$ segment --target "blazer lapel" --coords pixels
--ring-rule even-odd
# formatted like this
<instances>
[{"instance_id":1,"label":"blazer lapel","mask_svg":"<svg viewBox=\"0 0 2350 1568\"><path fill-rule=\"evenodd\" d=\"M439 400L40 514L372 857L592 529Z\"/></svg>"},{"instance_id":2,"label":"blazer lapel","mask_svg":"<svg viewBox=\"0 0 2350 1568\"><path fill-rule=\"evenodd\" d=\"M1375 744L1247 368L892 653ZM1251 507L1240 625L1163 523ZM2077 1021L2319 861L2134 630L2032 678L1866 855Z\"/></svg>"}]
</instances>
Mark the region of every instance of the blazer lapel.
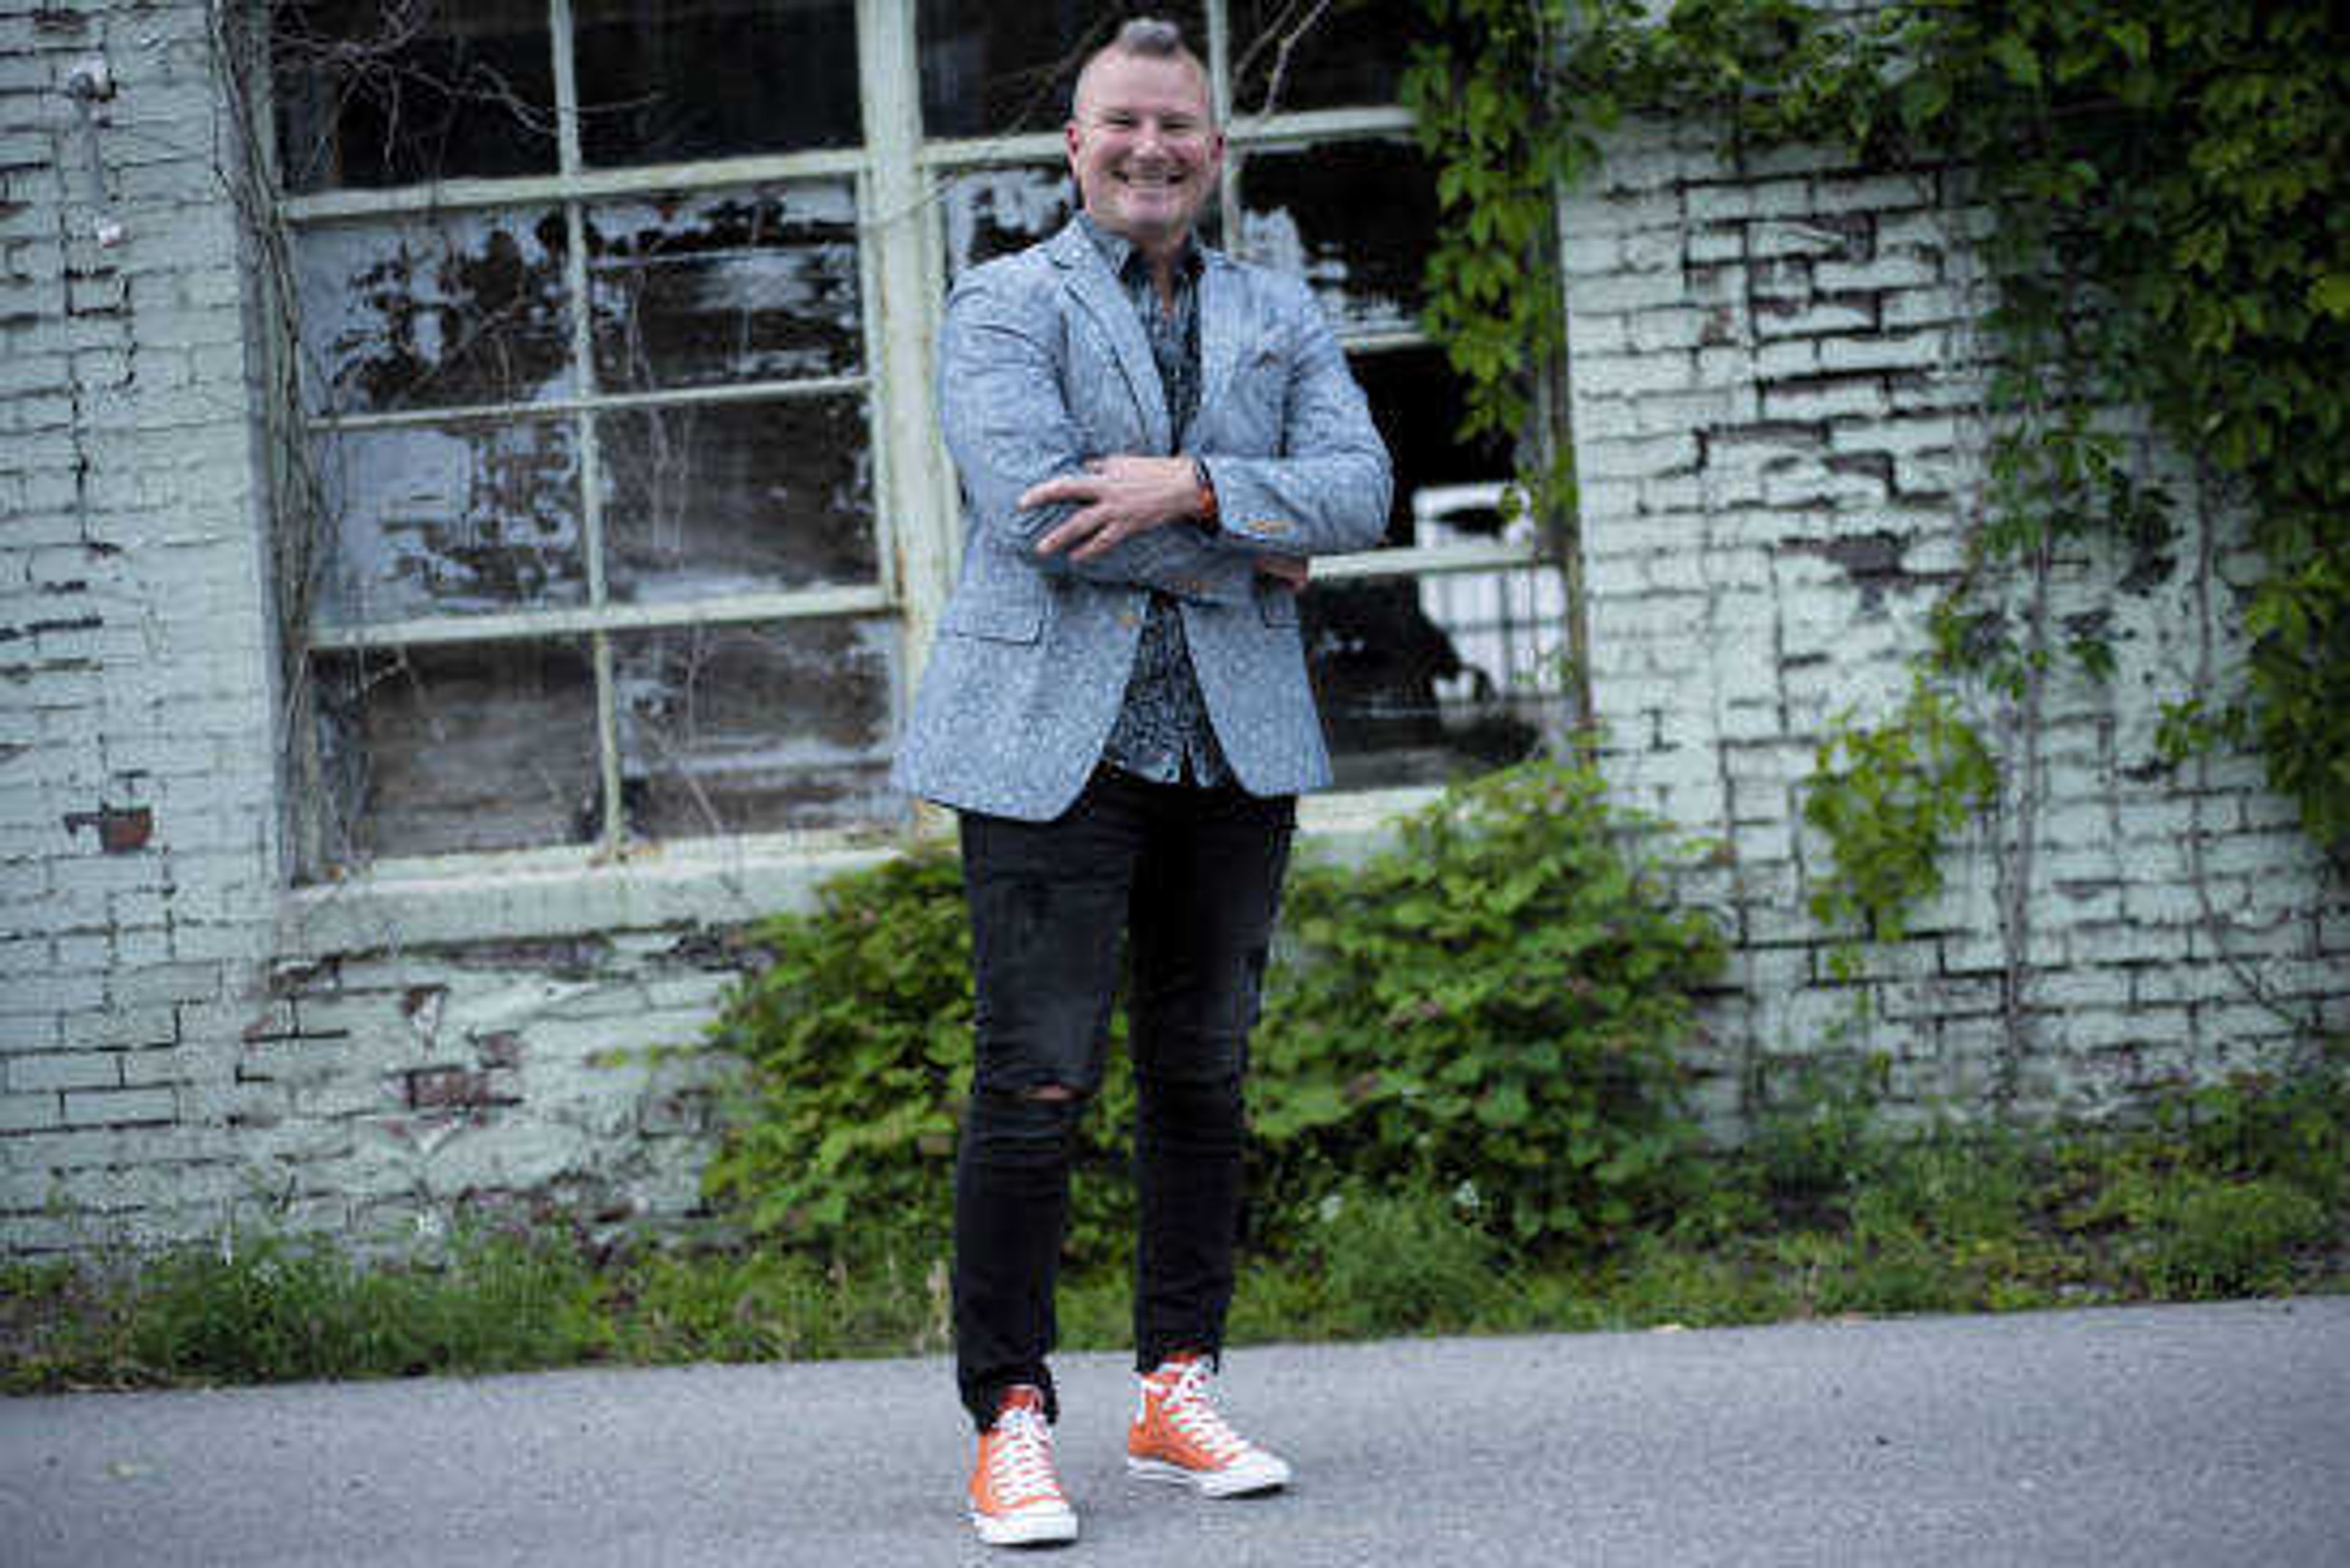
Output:
<instances>
[{"instance_id":1,"label":"blazer lapel","mask_svg":"<svg viewBox=\"0 0 2350 1568\"><path fill-rule=\"evenodd\" d=\"M1237 369L1242 346L1241 294L1238 278L1227 259L1218 251L1207 250L1200 281L1199 317L1201 362L1201 385L1198 409L1192 423L1195 428L1222 395ZM1189 431L1183 433L1189 444Z\"/></svg>"},{"instance_id":2,"label":"blazer lapel","mask_svg":"<svg viewBox=\"0 0 2350 1568\"><path fill-rule=\"evenodd\" d=\"M1132 398L1142 411L1153 448L1163 452L1171 449L1170 420L1163 389L1143 330L1128 298L1092 243L1073 220L1052 243L1051 254L1072 295L1108 338Z\"/></svg>"}]
</instances>

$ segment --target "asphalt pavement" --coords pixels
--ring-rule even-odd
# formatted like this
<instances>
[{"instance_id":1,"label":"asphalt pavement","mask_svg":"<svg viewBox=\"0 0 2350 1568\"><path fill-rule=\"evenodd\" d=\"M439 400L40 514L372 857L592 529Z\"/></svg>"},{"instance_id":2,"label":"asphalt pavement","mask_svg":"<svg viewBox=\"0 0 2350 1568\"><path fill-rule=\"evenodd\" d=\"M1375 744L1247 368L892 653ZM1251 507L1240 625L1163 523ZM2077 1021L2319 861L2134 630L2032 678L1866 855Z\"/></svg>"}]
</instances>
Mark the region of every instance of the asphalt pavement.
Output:
<instances>
[{"instance_id":1,"label":"asphalt pavement","mask_svg":"<svg viewBox=\"0 0 2350 1568\"><path fill-rule=\"evenodd\" d=\"M2224 1564L2235 1568L2350 1565L2350 1297L2281 1302L1660 1332L1242 1349L1230 1356L1223 1388L1236 1424L1293 1459L1298 1481L1277 1498L1215 1502L1127 1480L1120 1449L1132 1384L1121 1356L1064 1357L1059 1454L1085 1533L1055 1563L1244 1565L1899 1564ZM1004 1564L1026 1556L978 1546L961 1511L970 1443L943 1361L932 1359L641 1370L0 1400L0 1563L11 1568L191 1564L445 1568L471 1565Z\"/></svg>"}]
</instances>

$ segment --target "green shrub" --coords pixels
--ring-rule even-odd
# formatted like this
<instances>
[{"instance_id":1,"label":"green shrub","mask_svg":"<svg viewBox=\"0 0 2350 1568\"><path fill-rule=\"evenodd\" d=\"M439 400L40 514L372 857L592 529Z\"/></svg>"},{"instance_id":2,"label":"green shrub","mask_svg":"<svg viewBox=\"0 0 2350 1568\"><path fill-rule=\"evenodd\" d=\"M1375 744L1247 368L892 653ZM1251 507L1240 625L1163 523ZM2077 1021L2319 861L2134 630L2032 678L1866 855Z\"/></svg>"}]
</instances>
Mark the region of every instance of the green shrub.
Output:
<instances>
[{"instance_id":1,"label":"green shrub","mask_svg":"<svg viewBox=\"0 0 2350 1568\"><path fill-rule=\"evenodd\" d=\"M1721 972L1724 944L1707 918L1671 907L1653 825L1610 809L1594 772L1563 762L1523 763L1456 788L1400 826L1397 846L1357 867L1302 867L1290 879L1285 949L1259 1035L1253 1120L1271 1190L1308 1189L1316 1171L1446 1193L1470 1181L1499 1232L1524 1243L1604 1240L1660 1204L1693 1135L1680 1106L1678 1049L1693 1035L1692 992Z\"/></svg>"},{"instance_id":2,"label":"green shrub","mask_svg":"<svg viewBox=\"0 0 2350 1568\"><path fill-rule=\"evenodd\" d=\"M604 1330L594 1307L595 1280L583 1260L559 1244L469 1235L459 1237L442 1262L369 1265L324 1240L242 1236L227 1248L190 1247L149 1261L118 1309L128 1317L124 1348L132 1365L175 1380L248 1382L518 1369L575 1363L600 1346Z\"/></svg>"},{"instance_id":3,"label":"green shrub","mask_svg":"<svg viewBox=\"0 0 2350 1568\"><path fill-rule=\"evenodd\" d=\"M692 1251L656 1253L629 1263L612 1278L604 1305L615 1323L614 1353L630 1363L793 1360L936 1352L947 1346L947 1280L942 1260L882 1250L820 1258L809 1251L761 1246L739 1252Z\"/></svg>"},{"instance_id":4,"label":"green shrub","mask_svg":"<svg viewBox=\"0 0 2350 1568\"><path fill-rule=\"evenodd\" d=\"M1662 1193L1690 1133L1678 1110L1676 1048L1691 1034L1691 990L1720 974L1723 943L1709 920L1669 908L1649 825L1609 811L1589 770L1540 762L1456 789L1402 827L1399 846L1358 869L1300 866L1288 885L1288 937L1269 981L1250 1086L1259 1235L1296 1241L1296 1216L1335 1186L1358 1177L1448 1193L1471 1181L1498 1228L1522 1241L1586 1238L1624 1227ZM958 1116L970 1082L970 944L956 860L932 848L827 883L814 910L764 921L753 935L765 961L730 991L709 1040L743 1064L725 1100L727 1132L706 1173L706 1189L759 1234L837 1248L877 1224L917 1242L942 1240ZM1132 1098L1120 1012L1105 1088L1080 1131L1069 1251L1078 1262L1122 1259L1131 1232L1128 1183L1100 1177L1125 1168Z\"/></svg>"},{"instance_id":5,"label":"green shrub","mask_svg":"<svg viewBox=\"0 0 2350 1568\"><path fill-rule=\"evenodd\" d=\"M2289 1182L2324 1202L2337 1204L2350 1199L2350 1076L2340 1066L2328 1064L2293 1076L2242 1074L2226 1083L2182 1091L2158 1107L2158 1130L2181 1143L2195 1168L2219 1176L2273 1177Z\"/></svg>"},{"instance_id":6,"label":"green shrub","mask_svg":"<svg viewBox=\"0 0 2350 1568\"><path fill-rule=\"evenodd\" d=\"M1883 1158L1885 1138L1877 1119L1888 1063L1880 1055L1806 1061L1794 1069L1791 1092L1760 1116L1744 1151L1759 1168L1766 1189L1776 1200L1794 1206L1842 1205L1852 1189L1873 1174Z\"/></svg>"},{"instance_id":7,"label":"green shrub","mask_svg":"<svg viewBox=\"0 0 2350 1568\"><path fill-rule=\"evenodd\" d=\"M2126 1185L2119 1198L2134 1227L2125 1255L2145 1291L2157 1298L2207 1299L2283 1290L2293 1282L2294 1252L2319 1245L2333 1233L2334 1220L2324 1204L2299 1189L2273 1178L2233 1180L2182 1170L2163 1178Z\"/></svg>"},{"instance_id":8,"label":"green shrub","mask_svg":"<svg viewBox=\"0 0 2350 1568\"><path fill-rule=\"evenodd\" d=\"M1851 1201L1855 1227L1899 1224L1949 1244L2013 1241L2024 1233L2034 1179L2016 1135L2000 1126L1965 1127L1939 1124L1924 1132L1882 1144L1876 1154L1874 1178Z\"/></svg>"},{"instance_id":9,"label":"green shrub","mask_svg":"<svg viewBox=\"0 0 2350 1568\"><path fill-rule=\"evenodd\" d=\"M742 1064L722 1097L724 1135L704 1174L704 1189L760 1235L830 1251L889 1242L942 1247L948 1224L954 1146L972 1074L971 946L959 860L943 847L931 846L825 883L814 910L770 918L750 934L764 961L730 987L708 1042ZM1080 1125L1069 1248L1073 1258L1107 1257L1125 1243L1132 1201L1126 1182L1096 1179L1125 1168L1132 1098L1119 1016L1102 1095Z\"/></svg>"},{"instance_id":10,"label":"green shrub","mask_svg":"<svg viewBox=\"0 0 2350 1568\"><path fill-rule=\"evenodd\" d=\"M1317 1208L1308 1249L1323 1285L1322 1322L1335 1334L1360 1336L1420 1330L1460 1330L1471 1325L1500 1295L1499 1248L1459 1193L1450 1198L1424 1191L1380 1192L1357 1183L1329 1194Z\"/></svg>"}]
</instances>

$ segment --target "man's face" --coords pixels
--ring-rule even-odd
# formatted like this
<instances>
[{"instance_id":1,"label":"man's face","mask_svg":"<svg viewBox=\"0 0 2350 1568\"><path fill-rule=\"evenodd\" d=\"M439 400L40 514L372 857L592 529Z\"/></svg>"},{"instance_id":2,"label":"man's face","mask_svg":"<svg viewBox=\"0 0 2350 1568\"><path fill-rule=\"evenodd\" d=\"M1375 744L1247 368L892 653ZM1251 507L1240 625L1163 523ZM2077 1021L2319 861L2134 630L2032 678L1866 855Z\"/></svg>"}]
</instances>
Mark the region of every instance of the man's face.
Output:
<instances>
[{"instance_id":1,"label":"man's face","mask_svg":"<svg viewBox=\"0 0 2350 1568\"><path fill-rule=\"evenodd\" d=\"M1204 81L1186 59L1112 54L1096 58L1081 79L1073 118L1065 130L1070 165L1081 191L1085 211L1099 224L1149 253L1176 247L1189 232L1214 182L1223 152L1223 136L1214 128Z\"/></svg>"}]
</instances>

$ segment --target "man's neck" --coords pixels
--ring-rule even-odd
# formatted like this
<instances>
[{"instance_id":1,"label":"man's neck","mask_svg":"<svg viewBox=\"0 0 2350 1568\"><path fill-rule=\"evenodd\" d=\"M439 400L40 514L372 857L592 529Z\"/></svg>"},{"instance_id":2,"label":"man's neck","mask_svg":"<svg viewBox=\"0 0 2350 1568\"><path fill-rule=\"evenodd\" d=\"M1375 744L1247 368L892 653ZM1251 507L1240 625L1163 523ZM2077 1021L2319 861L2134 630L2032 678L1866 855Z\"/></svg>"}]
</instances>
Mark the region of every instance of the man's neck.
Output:
<instances>
[{"instance_id":1,"label":"man's neck","mask_svg":"<svg viewBox=\"0 0 2350 1568\"><path fill-rule=\"evenodd\" d=\"M1162 307L1172 309L1179 290L1181 275L1193 247L1191 232L1187 228L1169 240L1144 239L1107 227L1090 213L1085 213L1086 223L1097 234L1117 241L1128 247L1128 265L1139 262L1146 269Z\"/></svg>"},{"instance_id":2,"label":"man's neck","mask_svg":"<svg viewBox=\"0 0 2350 1568\"><path fill-rule=\"evenodd\" d=\"M1175 303L1180 263L1185 252L1184 243L1180 240L1174 247L1160 251L1141 249L1140 253L1162 308L1171 309Z\"/></svg>"}]
</instances>

